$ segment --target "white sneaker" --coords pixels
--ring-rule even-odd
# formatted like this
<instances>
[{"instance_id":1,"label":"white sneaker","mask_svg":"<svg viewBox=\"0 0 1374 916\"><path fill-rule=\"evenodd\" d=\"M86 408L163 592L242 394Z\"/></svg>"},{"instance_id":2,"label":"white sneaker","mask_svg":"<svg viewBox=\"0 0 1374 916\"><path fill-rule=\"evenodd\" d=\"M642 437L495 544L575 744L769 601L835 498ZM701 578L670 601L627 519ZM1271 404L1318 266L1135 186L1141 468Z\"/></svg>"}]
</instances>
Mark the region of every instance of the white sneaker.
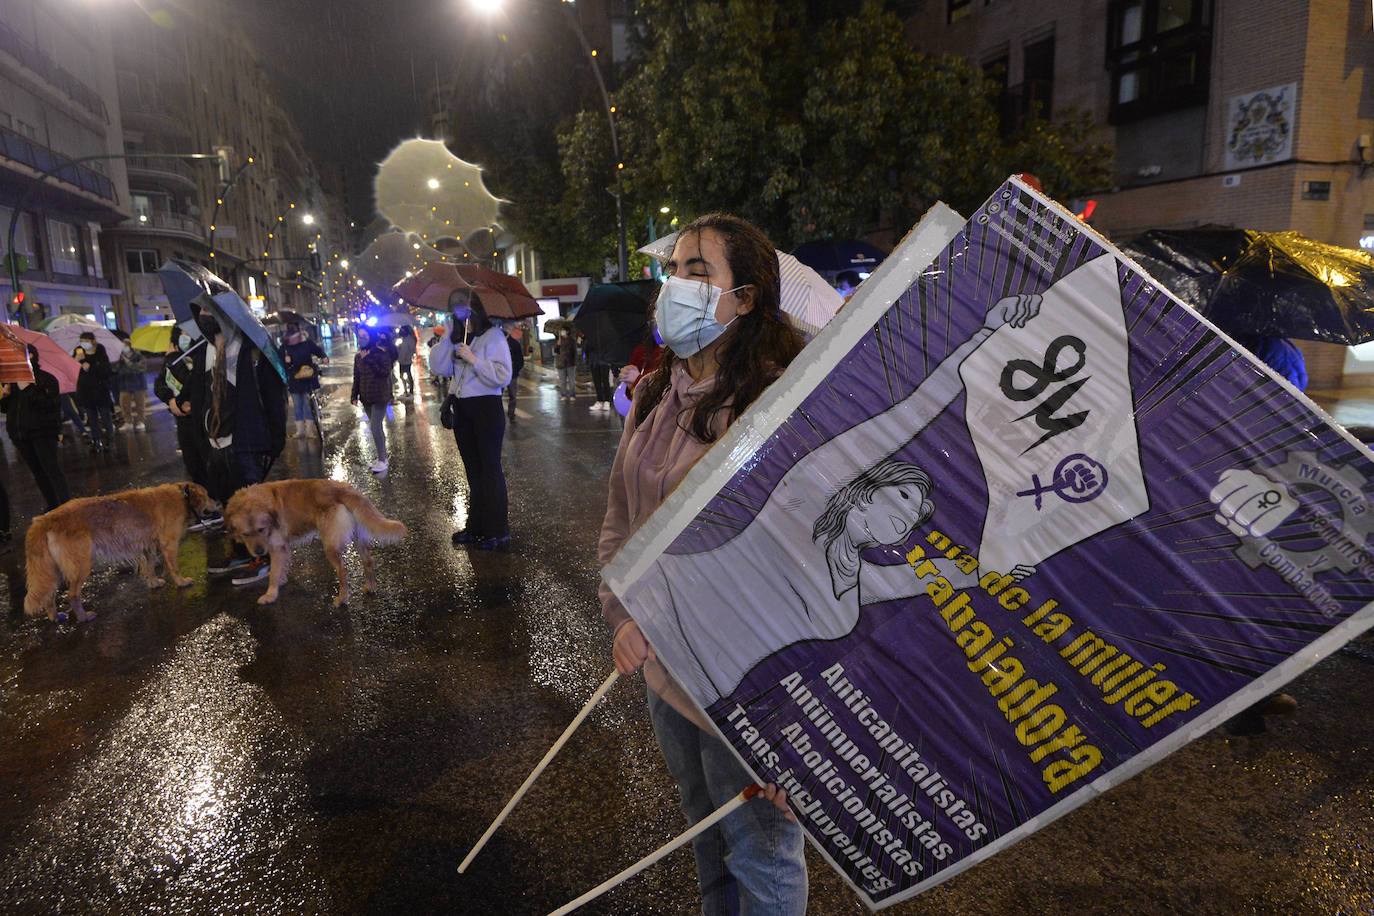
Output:
<instances>
[{"instance_id":1,"label":"white sneaker","mask_svg":"<svg viewBox=\"0 0 1374 916\"><path fill-rule=\"evenodd\" d=\"M378 460L371 465L370 469L373 473L380 474L385 473L388 469L388 462L385 460Z\"/></svg>"},{"instance_id":2,"label":"white sneaker","mask_svg":"<svg viewBox=\"0 0 1374 916\"><path fill-rule=\"evenodd\" d=\"M141 432L146 430L146 426L144 422L139 422L134 425L135 431L139 431Z\"/></svg>"}]
</instances>

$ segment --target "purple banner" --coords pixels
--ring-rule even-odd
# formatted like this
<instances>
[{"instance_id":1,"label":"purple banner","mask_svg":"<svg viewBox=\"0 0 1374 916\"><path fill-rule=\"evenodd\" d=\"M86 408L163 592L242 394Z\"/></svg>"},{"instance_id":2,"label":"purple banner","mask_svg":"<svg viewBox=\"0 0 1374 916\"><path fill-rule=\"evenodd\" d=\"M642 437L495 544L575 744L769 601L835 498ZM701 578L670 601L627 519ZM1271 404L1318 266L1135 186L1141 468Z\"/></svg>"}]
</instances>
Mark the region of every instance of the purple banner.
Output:
<instances>
[{"instance_id":1,"label":"purple banner","mask_svg":"<svg viewBox=\"0 0 1374 916\"><path fill-rule=\"evenodd\" d=\"M1027 835L1256 701L1374 623L1373 455L1281 380L1145 276L1102 238L1034 190L1010 180L966 223L933 210L786 373L709 453L605 572L666 666L760 779L784 786L813 842L872 907L903 900Z\"/></svg>"}]
</instances>

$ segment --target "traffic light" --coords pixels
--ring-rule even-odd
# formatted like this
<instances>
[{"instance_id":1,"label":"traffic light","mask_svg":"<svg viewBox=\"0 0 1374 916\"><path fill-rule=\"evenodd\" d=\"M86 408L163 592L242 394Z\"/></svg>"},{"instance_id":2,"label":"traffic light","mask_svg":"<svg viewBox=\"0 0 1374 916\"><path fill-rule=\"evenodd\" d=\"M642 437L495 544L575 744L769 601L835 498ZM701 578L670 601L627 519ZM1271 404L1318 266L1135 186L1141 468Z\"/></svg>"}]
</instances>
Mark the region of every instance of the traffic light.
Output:
<instances>
[{"instance_id":1,"label":"traffic light","mask_svg":"<svg viewBox=\"0 0 1374 916\"><path fill-rule=\"evenodd\" d=\"M11 297L9 306L11 315L18 316L26 301L26 293L22 290L17 292Z\"/></svg>"},{"instance_id":2,"label":"traffic light","mask_svg":"<svg viewBox=\"0 0 1374 916\"><path fill-rule=\"evenodd\" d=\"M322 273L322 265L321 254L317 251L312 251L310 255L310 263L312 271L316 273Z\"/></svg>"}]
</instances>

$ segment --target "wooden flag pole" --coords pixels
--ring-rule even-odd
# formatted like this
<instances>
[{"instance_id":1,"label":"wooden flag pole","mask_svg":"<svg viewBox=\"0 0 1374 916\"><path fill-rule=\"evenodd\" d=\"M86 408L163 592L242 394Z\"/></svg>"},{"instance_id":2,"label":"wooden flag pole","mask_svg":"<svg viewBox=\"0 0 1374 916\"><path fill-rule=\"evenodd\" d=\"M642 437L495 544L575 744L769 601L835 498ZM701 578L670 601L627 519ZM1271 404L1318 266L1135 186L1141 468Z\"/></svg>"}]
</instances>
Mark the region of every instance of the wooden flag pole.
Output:
<instances>
[{"instance_id":1,"label":"wooden flag pole","mask_svg":"<svg viewBox=\"0 0 1374 916\"><path fill-rule=\"evenodd\" d=\"M553 912L549 916L564 916L644 870L711 827L762 791L761 787L756 784L748 787L730 801L662 847L586 893Z\"/></svg>"},{"instance_id":2,"label":"wooden flag pole","mask_svg":"<svg viewBox=\"0 0 1374 916\"><path fill-rule=\"evenodd\" d=\"M608 677L582 708L563 733L539 762L504 808L458 867L458 873L463 873L467 867L522 798L542 772L557 754L575 731L614 684L619 676L614 668Z\"/></svg>"}]
</instances>

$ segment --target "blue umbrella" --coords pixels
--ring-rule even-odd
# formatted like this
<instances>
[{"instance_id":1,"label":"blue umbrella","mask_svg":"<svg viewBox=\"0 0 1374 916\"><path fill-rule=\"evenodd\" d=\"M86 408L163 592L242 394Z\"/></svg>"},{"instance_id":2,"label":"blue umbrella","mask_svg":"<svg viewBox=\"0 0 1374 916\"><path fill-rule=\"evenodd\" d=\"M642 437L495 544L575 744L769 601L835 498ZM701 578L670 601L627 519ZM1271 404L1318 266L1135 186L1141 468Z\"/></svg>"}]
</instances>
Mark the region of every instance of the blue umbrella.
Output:
<instances>
[{"instance_id":1,"label":"blue umbrella","mask_svg":"<svg viewBox=\"0 0 1374 916\"><path fill-rule=\"evenodd\" d=\"M168 259L158 272L174 314L180 326L194 339L203 336L195 322L193 304L203 311L209 311L226 328L236 328L263 353L285 383L287 376L285 367L266 327L260 322L237 292L203 266L179 259Z\"/></svg>"}]
</instances>

